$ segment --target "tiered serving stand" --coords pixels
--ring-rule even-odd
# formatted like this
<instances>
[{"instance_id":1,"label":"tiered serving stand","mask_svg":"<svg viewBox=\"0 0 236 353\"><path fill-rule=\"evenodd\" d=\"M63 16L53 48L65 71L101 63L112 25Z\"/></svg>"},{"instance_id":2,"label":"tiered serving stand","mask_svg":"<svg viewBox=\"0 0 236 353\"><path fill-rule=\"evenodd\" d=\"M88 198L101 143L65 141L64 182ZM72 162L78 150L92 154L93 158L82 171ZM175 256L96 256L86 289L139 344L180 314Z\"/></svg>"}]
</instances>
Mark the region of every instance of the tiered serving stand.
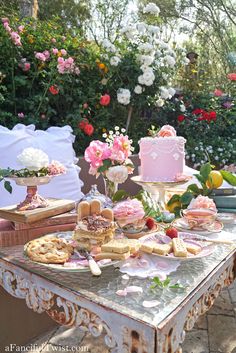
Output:
<instances>
[{"instance_id":1,"label":"tiered serving stand","mask_svg":"<svg viewBox=\"0 0 236 353\"><path fill-rule=\"evenodd\" d=\"M186 176L186 179L179 181L175 181L171 182L171 181L166 182L158 181L152 182L154 181L146 181L142 180L141 176L138 175L131 178L132 181L141 186L145 190L150 193L154 201L158 203L159 206L161 211L167 210L165 206L166 202L166 191L180 186L184 184L190 180L190 179L191 178Z\"/></svg>"}]
</instances>

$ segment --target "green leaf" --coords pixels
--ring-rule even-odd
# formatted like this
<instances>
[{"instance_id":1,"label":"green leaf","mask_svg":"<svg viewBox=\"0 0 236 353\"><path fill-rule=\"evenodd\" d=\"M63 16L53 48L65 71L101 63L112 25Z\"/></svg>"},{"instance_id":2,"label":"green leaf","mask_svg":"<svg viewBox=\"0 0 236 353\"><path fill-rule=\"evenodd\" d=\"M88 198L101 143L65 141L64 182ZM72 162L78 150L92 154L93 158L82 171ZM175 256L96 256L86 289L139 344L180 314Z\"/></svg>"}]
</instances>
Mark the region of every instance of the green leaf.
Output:
<instances>
[{"instance_id":1,"label":"green leaf","mask_svg":"<svg viewBox=\"0 0 236 353\"><path fill-rule=\"evenodd\" d=\"M4 181L4 188L10 193L12 193L12 187L10 182L8 181Z\"/></svg>"},{"instance_id":2,"label":"green leaf","mask_svg":"<svg viewBox=\"0 0 236 353\"><path fill-rule=\"evenodd\" d=\"M201 193L199 188L196 184L192 184L188 186L187 191L190 191L197 195L199 195Z\"/></svg>"},{"instance_id":3,"label":"green leaf","mask_svg":"<svg viewBox=\"0 0 236 353\"><path fill-rule=\"evenodd\" d=\"M205 179L201 176L203 175L198 174L194 174L194 175L202 185L205 185Z\"/></svg>"},{"instance_id":4,"label":"green leaf","mask_svg":"<svg viewBox=\"0 0 236 353\"><path fill-rule=\"evenodd\" d=\"M207 164L202 165L200 169L200 175L203 177L204 181L205 182L206 182L212 169L211 166L211 164L209 163L205 163Z\"/></svg>"},{"instance_id":5,"label":"green leaf","mask_svg":"<svg viewBox=\"0 0 236 353\"><path fill-rule=\"evenodd\" d=\"M236 176L229 172L224 170L221 170L220 172L224 180L230 184L230 185L235 186L236 186Z\"/></svg>"},{"instance_id":6,"label":"green leaf","mask_svg":"<svg viewBox=\"0 0 236 353\"><path fill-rule=\"evenodd\" d=\"M113 202L117 202L125 199L129 197L129 195L126 191L121 189L122 190L118 190L114 195L112 199Z\"/></svg>"},{"instance_id":7,"label":"green leaf","mask_svg":"<svg viewBox=\"0 0 236 353\"><path fill-rule=\"evenodd\" d=\"M192 193L187 191L188 192L183 193L180 198L180 202L184 205L189 205L189 204L193 198L193 194Z\"/></svg>"},{"instance_id":8,"label":"green leaf","mask_svg":"<svg viewBox=\"0 0 236 353\"><path fill-rule=\"evenodd\" d=\"M173 203L177 201L180 201L180 195L176 194L174 194L170 199L167 204L167 206L169 206Z\"/></svg>"}]
</instances>

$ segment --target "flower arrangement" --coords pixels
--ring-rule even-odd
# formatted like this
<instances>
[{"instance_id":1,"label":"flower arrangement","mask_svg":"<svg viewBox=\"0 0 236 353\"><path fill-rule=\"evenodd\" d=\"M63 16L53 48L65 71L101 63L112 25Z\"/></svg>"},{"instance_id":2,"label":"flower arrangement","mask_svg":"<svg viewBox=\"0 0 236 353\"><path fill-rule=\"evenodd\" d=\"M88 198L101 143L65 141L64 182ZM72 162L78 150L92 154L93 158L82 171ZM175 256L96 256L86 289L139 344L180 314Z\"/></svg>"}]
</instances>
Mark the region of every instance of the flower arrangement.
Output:
<instances>
[{"instance_id":1,"label":"flower arrangement","mask_svg":"<svg viewBox=\"0 0 236 353\"><path fill-rule=\"evenodd\" d=\"M93 175L99 176L101 174L112 183L123 183L127 179L128 175L132 173L134 168L133 164L129 158L131 155L133 150L132 143L128 136L124 134L126 130L122 128L121 130L117 125L114 130L109 131L109 133L103 133L104 142L97 140L92 141L88 147L86 148L84 156L86 161L90 163L89 173Z\"/></svg>"},{"instance_id":2,"label":"flower arrangement","mask_svg":"<svg viewBox=\"0 0 236 353\"><path fill-rule=\"evenodd\" d=\"M53 160L49 164L49 158L47 154L43 151L35 148L30 147L25 149L17 156L17 160L24 168L17 170L9 168L7 169L0 169L0 181L4 181L5 189L11 193L12 189L9 181L5 181L5 178L12 177L20 178L37 177L50 176L54 176L66 173L66 169L60 162Z\"/></svg>"}]
</instances>

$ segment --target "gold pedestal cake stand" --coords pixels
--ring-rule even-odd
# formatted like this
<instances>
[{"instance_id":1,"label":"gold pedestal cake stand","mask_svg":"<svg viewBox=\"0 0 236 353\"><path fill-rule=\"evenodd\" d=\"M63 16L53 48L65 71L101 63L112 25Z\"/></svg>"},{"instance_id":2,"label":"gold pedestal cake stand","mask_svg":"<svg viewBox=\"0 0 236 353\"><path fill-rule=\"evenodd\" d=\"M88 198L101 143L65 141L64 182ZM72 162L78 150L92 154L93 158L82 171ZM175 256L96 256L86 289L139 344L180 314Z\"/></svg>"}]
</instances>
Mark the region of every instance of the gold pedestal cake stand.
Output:
<instances>
[{"instance_id":1,"label":"gold pedestal cake stand","mask_svg":"<svg viewBox=\"0 0 236 353\"><path fill-rule=\"evenodd\" d=\"M146 191L150 193L154 201L158 203L159 206L161 211L167 210L166 209L165 205L166 203L166 191L177 187L184 184L189 181L191 177L186 176L186 179L179 181L170 181L166 182L162 181L146 181L142 180L141 176L135 176L131 178L132 181L141 186Z\"/></svg>"}]
</instances>

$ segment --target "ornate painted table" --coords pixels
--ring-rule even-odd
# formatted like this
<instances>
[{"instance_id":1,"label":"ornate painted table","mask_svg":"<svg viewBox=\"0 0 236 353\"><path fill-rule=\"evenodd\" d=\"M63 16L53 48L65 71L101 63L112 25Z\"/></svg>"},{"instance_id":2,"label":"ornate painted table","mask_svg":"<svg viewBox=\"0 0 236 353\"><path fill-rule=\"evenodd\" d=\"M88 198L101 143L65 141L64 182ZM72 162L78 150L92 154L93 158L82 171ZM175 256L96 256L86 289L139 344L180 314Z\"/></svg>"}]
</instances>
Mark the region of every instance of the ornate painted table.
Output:
<instances>
[{"instance_id":1,"label":"ornate painted table","mask_svg":"<svg viewBox=\"0 0 236 353\"><path fill-rule=\"evenodd\" d=\"M121 297L115 294L117 290L126 286L118 269L112 266L104 268L101 277L93 277L90 272L74 273L59 272L31 262L24 257L22 245L0 249L0 283L5 290L13 296L25 300L28 307L39 313L45 312L59 324L70 326L77 325L83 330L89 330L93 336L98 337L105 332L105 343L113 353L180 353L186 330L190 330L198 318L212 306L221 289L229 284L234 280L236 273L236 245L217 245L213 254L206 258L183 262L170 276L174 283L178 281L185 286L185 290L175 289L160 289L153 293L148 287L151 281L147 279L130 278L128 286L134 285L143 287L143 293L131 294L125 297ZM145 308L141 303L145 300L155 300L160 301L160 305L153 308ZM232 232L236 232L236 226L227 229Z\"/></svg>"}]
</instances>

